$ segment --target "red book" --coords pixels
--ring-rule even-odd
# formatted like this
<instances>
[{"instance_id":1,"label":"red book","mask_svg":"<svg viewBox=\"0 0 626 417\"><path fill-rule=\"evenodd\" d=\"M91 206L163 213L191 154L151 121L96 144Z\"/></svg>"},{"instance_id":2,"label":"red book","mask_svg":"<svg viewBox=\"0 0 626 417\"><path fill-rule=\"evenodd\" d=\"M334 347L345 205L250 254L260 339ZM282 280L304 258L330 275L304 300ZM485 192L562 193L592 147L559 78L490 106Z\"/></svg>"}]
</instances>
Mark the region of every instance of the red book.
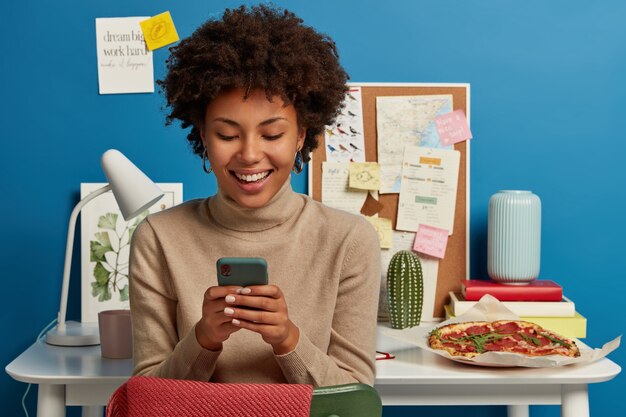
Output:
<instances>
[{"instance_id":1,"label":"red book","mask_svg":"<svg viewBox=\"0 0 626 417\"><path fill-rule=\"evenodd\" d=\"M492 295L500 301L561 301L563 296L562 287L553 281L545 280L537 280L525 285L517 285L503 284L492 281L478 280L462 280L462 293L467 301L478 301L483 295L488 294Z\"/></svg>"}]
</instances>

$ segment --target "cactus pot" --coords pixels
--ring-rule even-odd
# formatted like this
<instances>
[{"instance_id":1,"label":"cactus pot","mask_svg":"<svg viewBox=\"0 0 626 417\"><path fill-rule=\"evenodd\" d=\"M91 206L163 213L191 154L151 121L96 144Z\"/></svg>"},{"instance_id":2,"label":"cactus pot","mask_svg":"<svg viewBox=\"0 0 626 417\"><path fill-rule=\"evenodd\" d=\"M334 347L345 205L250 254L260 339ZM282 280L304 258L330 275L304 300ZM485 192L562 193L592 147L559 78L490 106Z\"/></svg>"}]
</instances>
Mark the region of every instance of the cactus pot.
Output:
<instances>
[{"instance_id":1,"label":"cactus pot","mask_svg":"<svg viewBox=\"0 0 626 417\"><path fill-rule=\"evenodd\" d=\"M411 251L404 250L395 253L390 262L387 273L387 286L389 314L389 318L392 328L401 329L420 325L422 310L424 293L422 268L421 263L416 254Z\"/></svg>"}]
</instances>

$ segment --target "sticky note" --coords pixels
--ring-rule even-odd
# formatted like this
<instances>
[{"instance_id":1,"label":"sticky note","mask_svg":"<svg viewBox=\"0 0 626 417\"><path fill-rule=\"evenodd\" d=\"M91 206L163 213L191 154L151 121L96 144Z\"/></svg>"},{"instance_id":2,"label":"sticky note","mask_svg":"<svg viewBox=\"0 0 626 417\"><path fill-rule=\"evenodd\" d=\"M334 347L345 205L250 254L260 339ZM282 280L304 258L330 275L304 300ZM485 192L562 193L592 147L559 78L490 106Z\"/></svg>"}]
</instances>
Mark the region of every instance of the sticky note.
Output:
<instances>
[{"instance_id":1,"label":"sticky note","mask_svg":"<svg viewBox=\"0 0 626 417\"><path fill-rule=\"evenodd\" d=\"M149 50L154 50L178 41L179 37L169 11L165 12L140 22L140 26L143 32L146 43Z\"/></svg>"},{"instance_id":2,"label":"sticky note","mask_svg":"<svg viewBox=\"0 0 626 417\"><path fill-rule=\"evenodd\" d=\"M420 224L416 233L413 250L424 254L439 258L443 258L445 254L448 238L448 230Z\"/></svg>"},{"instance_id":3,"label":"sticky note","mask_svg":"<svg viewBox=\"0 0 626 417\"><path fill-rule=\"evenodd\" d=\"M380 187L380 165L375 162L351 162L349 168L349 187L352 188L368 190L378 190Z\"/></svg>"},{"instance_id":4,"label":"sticky note","mask_svg":"<svg viewBox=\"0 0 626 417\"><path fill-rule=\"evenodd\" d=\"M462 110L457 110L452 112L436 117L435 122L439 135L442 146L447 146L473 138L464 113Z\"/></svg>"},{"instance_id":5,"label":"sticky note","mask_svg":"<svg viewBox=\"0 0 626 417\"><path fill-rule=\"evenodd\" d=\"M392 246L392 223L391 219L382 218L378 217L365 217L372 225L375 229L378 235L381 248L386 249L390 249Z\"/></svg>"}]
</instances>

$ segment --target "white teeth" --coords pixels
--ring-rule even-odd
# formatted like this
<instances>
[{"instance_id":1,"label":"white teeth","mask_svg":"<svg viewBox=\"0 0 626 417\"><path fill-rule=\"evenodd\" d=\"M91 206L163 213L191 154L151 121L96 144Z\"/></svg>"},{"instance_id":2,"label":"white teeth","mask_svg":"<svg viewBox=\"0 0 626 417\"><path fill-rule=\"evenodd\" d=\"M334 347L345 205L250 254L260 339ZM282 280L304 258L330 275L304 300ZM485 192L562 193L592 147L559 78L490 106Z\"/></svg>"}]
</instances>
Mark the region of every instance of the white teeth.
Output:
<instances>
[{"instance_id":1,"label":"white teeth","mask_svg":"<svg viewBox=\"0 0 626 417\"><path fill-rule=\"evenodd\" d=\"M271 171L266 171L266 172L249 175L235 173L235 174L237 178L243 181L250 182L254 182L264 178L268 176L270 172Z\"/></svg>"}]
</instances>

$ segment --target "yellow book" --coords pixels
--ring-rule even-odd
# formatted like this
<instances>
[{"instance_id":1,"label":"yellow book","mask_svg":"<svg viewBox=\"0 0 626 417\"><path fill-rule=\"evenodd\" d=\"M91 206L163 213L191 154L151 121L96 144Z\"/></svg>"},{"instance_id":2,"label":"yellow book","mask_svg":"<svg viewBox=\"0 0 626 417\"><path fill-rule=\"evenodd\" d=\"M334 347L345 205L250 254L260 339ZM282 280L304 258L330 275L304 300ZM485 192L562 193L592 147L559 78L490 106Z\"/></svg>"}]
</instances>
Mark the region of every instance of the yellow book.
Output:
<instances>
[{"instance_id":1,"label":"yellow book","mask_svg":"<svg viewBox=\"0 0 626 417\"><path fill-rule=\"evenodd\" d=\"M548 330L569 338L577 338L581 339L586 337L587 319L577 312L576 312L574 317L522 317L519 319L526 321L535 323ZM446 320L455 317L451 305L445 305L445 316Z\"/></svg>"}]
</instances>

